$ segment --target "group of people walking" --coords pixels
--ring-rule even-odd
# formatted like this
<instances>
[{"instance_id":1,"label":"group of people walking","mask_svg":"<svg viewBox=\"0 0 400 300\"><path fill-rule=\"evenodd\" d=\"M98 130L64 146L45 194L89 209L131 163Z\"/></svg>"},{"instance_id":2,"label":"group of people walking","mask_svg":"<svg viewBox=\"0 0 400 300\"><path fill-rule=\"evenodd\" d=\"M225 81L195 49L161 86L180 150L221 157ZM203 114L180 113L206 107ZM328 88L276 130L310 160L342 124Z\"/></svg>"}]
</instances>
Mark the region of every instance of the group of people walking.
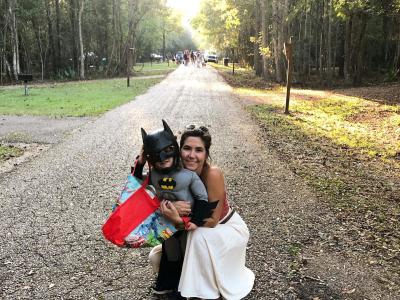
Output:
<instances>
[{"instance_id":1,"label":"group of people walking","mask_svg":"<svg viewBox=\"0 0 400 300\"><path fill-rule=\"evenodd\" d=\"M186 66L190 65L190 64L198 67L202 67L205 63L204 57L204 53L203 52L199 50L195 51L186 49L183 53L183 57L181 59L179 54L177 53L175 56L175 60L177 64L182 63Z\"/></svg>"}]
</instances>

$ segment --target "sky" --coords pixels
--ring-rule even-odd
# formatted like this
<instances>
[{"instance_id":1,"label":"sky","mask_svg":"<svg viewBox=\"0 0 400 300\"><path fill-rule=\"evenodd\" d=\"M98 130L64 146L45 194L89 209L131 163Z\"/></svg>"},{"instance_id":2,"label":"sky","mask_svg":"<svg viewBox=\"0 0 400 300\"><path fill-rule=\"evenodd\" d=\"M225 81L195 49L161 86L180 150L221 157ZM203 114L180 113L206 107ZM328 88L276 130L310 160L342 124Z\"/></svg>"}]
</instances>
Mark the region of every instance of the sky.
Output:
<instances>
[{"instance_id":1,"label":"sky","mask_svg":"<svg viewBox=\"0 0 400 300\"><path fill-rule=\"evenodd\" d=\"M199 11L200 5L201 0L167 0L167 5L173 8L178 10L182 12L183 18L183 23L182 25L192 31L193 30L190 25L190 19L194 17L197 13Z\"/></svg>"}]
</instances>

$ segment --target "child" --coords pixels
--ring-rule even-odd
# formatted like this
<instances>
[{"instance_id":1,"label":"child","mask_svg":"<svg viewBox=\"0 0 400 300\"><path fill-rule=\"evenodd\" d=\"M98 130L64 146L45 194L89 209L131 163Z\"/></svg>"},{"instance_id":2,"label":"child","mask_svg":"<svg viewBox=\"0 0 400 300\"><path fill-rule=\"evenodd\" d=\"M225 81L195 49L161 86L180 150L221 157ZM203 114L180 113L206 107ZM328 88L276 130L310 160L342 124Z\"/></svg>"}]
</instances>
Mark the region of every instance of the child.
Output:
<instances>
[{"instance_id":1,"label":"child","mask_svg":"<svg viewBox=\"0 0 400 300\"><path fill-rule=\"evenodd\" d=\"M168 125L164 120L162 120L164 128L148 134L143 128L141 129L143 142L143 152L138 158L134 168L133 175L141 179L144 164L146 159L150 164L150 169L149 174L150 178L150 182L154 187L159 200L167 200L171 201L182 200L190 202L192 210L191 217L181 217L184 221L184 229L189 230L193 230L204 224L204 219L210 217L213 209L217 206L217 202L209 203L206 189L200 178L195 172L182 168L180 160L179 148L176 139Z\"/></svg>"}]
</instances>

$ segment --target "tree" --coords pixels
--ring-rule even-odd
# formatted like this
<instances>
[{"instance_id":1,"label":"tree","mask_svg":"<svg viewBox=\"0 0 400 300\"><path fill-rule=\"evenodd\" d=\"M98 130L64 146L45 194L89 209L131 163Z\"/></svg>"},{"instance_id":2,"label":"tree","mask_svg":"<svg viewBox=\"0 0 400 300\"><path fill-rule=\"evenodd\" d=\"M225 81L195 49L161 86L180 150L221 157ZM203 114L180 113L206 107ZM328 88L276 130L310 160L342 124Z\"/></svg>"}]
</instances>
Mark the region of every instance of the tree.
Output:
<instances>
[{"instance_id":1,"label":"tree","mask_svg":"<svg viewBox=\"0 0 400 300\"><path fill-rule=\"evenodd\" d=\"M82 16L84 8L85 2L85 0L77 0L81 2L79 4L78 23L79 45L80 53L80 73L79 71L80 76L79 76L81 80L85 79L85 64L84 66L85 59L83 43L82 30Z\"/></svg>"},{"instance_id":2,"label":"tree","mask_svg":"<svg viewBox=\"0 0 400 300\"><path fill-rule=\"evenodd\" d=\"M19 44L17 27L16 12L16 0L9 0L9 26L11 35L12 59L12 63L13 73L15 80L18 80L18 73L20 73L19 52Z\"/></svg>"},{"instance_id":3,"label":"tree","mask_svg":"<svg viewBox=\"0 0 400 300\"><path fill-rule=\"evenodd\" d=\"M262 72L264 79L269 80L270 78L270 73L268 67L268 63L270 56L270 52L268 38L269 12L270 14L270 1L268 0L261 0L261 15L262 41L260 49L262 54L262 59L263 65Z\"/></svg>"},{"instance_id":4,"label":"tree","mask_svg":"<svg viewBox=\"0 0 400 300\"><path fill-rule=\"evenodd\" d=\"M262 26L261 23L261 13L259 9L260 5L259 0L255 0L254 2L254 6L253 13L255 15L254 20L255 20L253 29L254 27L253 35L251 38L251 42L254 43L254 60L253 62L254 68L256 75L261 76L263 72L263 66L261 62L260 47L260 42L259 38L261 35Z\"/></svg>"}]
</instances>

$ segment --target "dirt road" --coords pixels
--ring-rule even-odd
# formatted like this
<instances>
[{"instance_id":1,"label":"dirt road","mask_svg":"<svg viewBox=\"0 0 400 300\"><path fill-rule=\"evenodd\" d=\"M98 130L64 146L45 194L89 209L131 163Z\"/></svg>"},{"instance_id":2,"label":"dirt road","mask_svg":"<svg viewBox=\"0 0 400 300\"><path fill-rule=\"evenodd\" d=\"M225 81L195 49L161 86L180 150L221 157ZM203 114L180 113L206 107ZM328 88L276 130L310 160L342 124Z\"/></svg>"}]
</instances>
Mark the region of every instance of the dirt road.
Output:
<instances>
[{"instance_id":1,"label":"dirt road","mask_svg":"<svg viewBox=\"0 0 400 300\"><path fill-rule=\"evenodd\" d=\"M152 299L150 287L154 278L147 260L149 249L132 250L116 248L104 240L100 230L114 200L120 191L130 167L141 145L140 126L150 130L160 127L162 118L166 119L175 132L192 122L208 125L214 138L211 156L214 162L223 168L227 180L229 198L250 227L251 235L248 251L248 265L256 273L256 284L248 299L395 299L394 295L376 283L373 267L364 267L359 259L327 251L318 243L330 235L330 229L339 225L322 203L318 203L312 192L276 158L273 152L265 148L259 127L245 112L240 101L233 96L229 88L210 67L201 69L181 66L163 81L135 100L85 124L33 160L20 165L11 172L0 176L0 201L1 205L0 226L0 299ZM307 264L308 271L298 274L299 264ZM304 252L304 257L298 262L298 251Z\"/></svg>"}]
</instances>

